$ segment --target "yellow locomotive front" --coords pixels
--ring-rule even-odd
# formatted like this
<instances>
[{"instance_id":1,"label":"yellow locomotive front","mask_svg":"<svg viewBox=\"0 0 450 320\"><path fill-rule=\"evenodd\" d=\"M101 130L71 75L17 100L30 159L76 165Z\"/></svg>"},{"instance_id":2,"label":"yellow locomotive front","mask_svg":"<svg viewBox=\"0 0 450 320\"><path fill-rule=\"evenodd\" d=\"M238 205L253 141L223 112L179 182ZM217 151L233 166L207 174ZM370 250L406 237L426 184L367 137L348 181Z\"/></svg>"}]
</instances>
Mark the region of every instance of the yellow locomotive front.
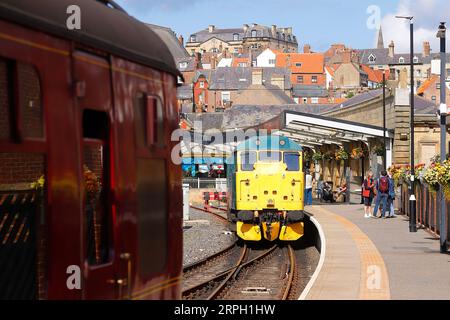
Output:
<instances>
[{"instance_id":1,"label":"yellow locomotive front","mask_svg":"<svg viewBox=\"0 0 450 320\"><path fill-rule=\"evenodd\" d=\"M272 136L254 137L238 145L235 155L235 165L231 167L234 171L231 176L231 184L230 211L236 222L236 229L238 236L244 240L253 241L259 241L263 238L272 241L278 239L284 241L296 241L303 235L303 216L304 175L302 168L302 151L300 146L286 137Z\"/></svg>"}]
</instances>

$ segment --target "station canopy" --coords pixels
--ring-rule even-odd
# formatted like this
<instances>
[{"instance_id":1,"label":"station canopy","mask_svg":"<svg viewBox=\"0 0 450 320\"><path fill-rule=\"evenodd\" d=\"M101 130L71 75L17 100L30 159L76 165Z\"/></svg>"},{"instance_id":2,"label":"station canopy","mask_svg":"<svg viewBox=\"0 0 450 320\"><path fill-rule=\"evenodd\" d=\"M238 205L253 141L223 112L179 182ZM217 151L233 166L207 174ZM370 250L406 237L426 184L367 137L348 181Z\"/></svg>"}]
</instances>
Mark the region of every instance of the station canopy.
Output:
<instances>
[{"instance_id":1,"label":"station canopy","mask_svg":"<svg viewBox=\"0 0 450 320\"><path fill-rule=\"evenodd\" d=\"M285 111L280 115L282 124L278 130L272 133L288 137L299 143L300 145L314 149L318 148L323 145L337 145L341 146L345 143L355 142L359 141L368 143L370 138L379 138L383 139L383 128L366 124L338 119L292 111ZM390 140L394 138L394 134L393 130L386 130L386 138Z\"/></svg>"}]
</instances>

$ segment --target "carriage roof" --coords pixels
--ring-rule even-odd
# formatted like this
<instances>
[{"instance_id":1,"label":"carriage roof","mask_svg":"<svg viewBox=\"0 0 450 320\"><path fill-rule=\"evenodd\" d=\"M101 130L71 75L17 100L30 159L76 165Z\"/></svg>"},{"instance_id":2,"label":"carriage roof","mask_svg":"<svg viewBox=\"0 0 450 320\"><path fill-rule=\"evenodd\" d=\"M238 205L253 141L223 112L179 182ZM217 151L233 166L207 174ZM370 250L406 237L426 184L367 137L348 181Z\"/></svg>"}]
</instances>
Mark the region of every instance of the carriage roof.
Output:
<instances>
[{"instance_id":1,"label":"carriage roof","mask_svg":"<svg viewBox=\"0 0 450 320\"><path fill-rule=\"evenodd\" d=\"M292 140L288 138L283 136L268 135L266 136L258 136L252 137L237 145L236 150L238 151L261 150L271 150L276 149L279 151L302 151L302 147L298 144Z\"/></svg>"},{"instance_id":2,"label":"carriage roof","mask_svg":"<svg viewBox=\"0 0 450 320\"><path fill-rule=\"evenodd\" d=\"M176 67L175 62L169 50L163 41L151 29L141 22L127 14L122 8L110 0L1 0L0 5L0 18L20 24L81 43L110 53L135 62L175 75L180 77L180 73ZM81 13L81 30L69 30L65 24L69 16L66 9L71 5L76 5L80 7Z\"/></svg>"}]
</instances>

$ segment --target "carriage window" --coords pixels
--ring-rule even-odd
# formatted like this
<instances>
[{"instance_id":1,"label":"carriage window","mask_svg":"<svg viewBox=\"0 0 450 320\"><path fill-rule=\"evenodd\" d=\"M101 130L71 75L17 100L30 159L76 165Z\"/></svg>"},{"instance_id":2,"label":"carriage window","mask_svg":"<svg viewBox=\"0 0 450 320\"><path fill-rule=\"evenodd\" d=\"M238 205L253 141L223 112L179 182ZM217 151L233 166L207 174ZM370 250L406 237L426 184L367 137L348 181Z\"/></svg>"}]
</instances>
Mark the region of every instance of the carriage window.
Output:
<instances>
[{"instance_id":1,"label":"carriage window","mask_svg":"<svg viewBox=\"0 0 450 320\"><path fill-rule=\"evenodd\" d=\"M287 171L299 171L300 167L299 162L299 154L297 153L289 153L285 152L284 155L284 162L287 166Z\"/></svg>"},{"instance_id":2,"label":"carriage window","mask_svg":"<svg viewBox=\"0 0 450 320\"><path fill-rule=\"evenodd\" d=\"M136 99L134 105L135 129L136 143L137 147L149 147L153 146L164 147L164 122L163 105L160 99L155 96L140 94Z\"/></svg>"},{"instance_id":3,"label":"carriage window","mask_svg":"<svg viewBox=\"0 0 450 320\"><path fill-rule=\"evenodd\" d=\"M109 184L109 165L107 148L108 134L108 118L107 113L89 110L85 110L83 114L83 171L85 195L85 210L86 230L87 252L87 260L90 265L97 265L106 263L110 260L111 236L111 220L107 192Z\"/></svg>"},{"instance_id":4,"label":"carriage window","mask_svg":"<svg viewBox=\"0 0 450 320\"><path fill-rule=\"evenodd\" d=\"M21 137L26 138L42 138L44 135L43 120L43 113L41 99L41 91L39 77L36 69L31 65L0 58L0 139L5 140L11 138L11 134L15 138ZM17 89L18 95L14 95Z\"/></svg>"},{"instance_id":5,"label":"carriage window","mask_svg":"<svg viewBox=\"0 0 450 320\"><path fill-rule=\"evenodd\" d=\"M260 161L269 162L279 162L281 159L281 153L278 151L260 151L259 154L259 159Z\"/></svg>"},{"instance_id":6,"label":"carriage window","mask_svg":"<svg viewBox=\"0 0 450 320\"><path fill-rule=\"evenodd\" d=\"M167 242L167 230L168 226L167 215L167 201L166 186L167 182L166 173L165 160L161 159L153 159L139 158L137 161L137 199L138 221L139 256L140 272L143 278L147 278L156 273L162 272L166 266L168 245Z\"/></svg>"},{"instance_id":7,"label":"carriage window","mask_svg":"<svg viewBox=\"0 0 450 320\"><path fill-rule=\"evenodd\" d=\"M0 271L0 300L8 299L19 300L37 299L44 298L46 294L46 260L45 256L46 248L46 238L43 232L45 221L45 155L36 153L0 153Z\"/></svg>"},{"instance_id":8,"label":"carriage window","mask_svg":"<svg viewBox=\"0 0 450 320\"><path fill-rule=\"evenodd\" d=\"M35 68L29 64L18 63L18 74L20 110L23 136L26 138L42 138L44 134L43 127L43 117L41 99L41 95L39 77Z\"/></svg>"},{"instance_id":9,"label":"carriage window","mask_svg":"<svg viewBox=\"0 0 450 320\"><path fill-rule=\"evenodd\" d=\"M241 166L241 170L244 171L253 171L254 169L254 164L256 163L257 155L255 151L252 151L248 152L242 152L240 156Z\"/></svg>"}]
</instances>

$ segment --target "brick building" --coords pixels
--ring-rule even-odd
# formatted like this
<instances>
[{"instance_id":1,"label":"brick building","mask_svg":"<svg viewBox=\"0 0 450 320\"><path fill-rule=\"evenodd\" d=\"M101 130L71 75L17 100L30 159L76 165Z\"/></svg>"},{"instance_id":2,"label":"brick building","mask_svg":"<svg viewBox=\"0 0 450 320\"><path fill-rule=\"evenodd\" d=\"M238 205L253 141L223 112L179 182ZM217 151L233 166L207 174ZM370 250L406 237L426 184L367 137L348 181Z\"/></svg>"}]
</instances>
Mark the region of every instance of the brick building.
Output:
<instances>
[{"instance_id":1,"label":"brick building","mask_svg":"<svg viewBox=\"0 0 450 320\"><path fill-rule=\"evenodd\" d=\"M324 55L319 53L278 53L276 56L276 66L280 68L287 68L291 73L291 82L294 84L321 86L326 86L326 77L324 69Z\"/></svg>"},{"instance_id":2,"label":"brick building","mask_svg":"<svg viewBox=\"0 0 450 320\"><path fill-rule=\"evenodd\" d=\"M441 86L440 81L440 77L436 75L432 75L429 79L427 79L417 91L417 94L427 100L431 101L435 104L439 104L440 102ZM450 85L447 81L446 92L446 101L450 101Z\"/></svg>"},{"instance_id":3,"label":"brick building","mask_svg":"<svg viewBox=\"0 0 450 320\"><path fill-rule=\"evenodd\" d=\"M242 28L220 29L212 25L205 29L192 34L186 43L186 49L191 55L197 52L203 53L208 52L218 53L226 50L231 53L247 53L256 50L260 51L267 48L289 52L297 52L298 46L297 39L292 31L292 27L280 28L275 25L268 27L254 23L250 25L244 24Z\"/></svg>"}]
</instances>

